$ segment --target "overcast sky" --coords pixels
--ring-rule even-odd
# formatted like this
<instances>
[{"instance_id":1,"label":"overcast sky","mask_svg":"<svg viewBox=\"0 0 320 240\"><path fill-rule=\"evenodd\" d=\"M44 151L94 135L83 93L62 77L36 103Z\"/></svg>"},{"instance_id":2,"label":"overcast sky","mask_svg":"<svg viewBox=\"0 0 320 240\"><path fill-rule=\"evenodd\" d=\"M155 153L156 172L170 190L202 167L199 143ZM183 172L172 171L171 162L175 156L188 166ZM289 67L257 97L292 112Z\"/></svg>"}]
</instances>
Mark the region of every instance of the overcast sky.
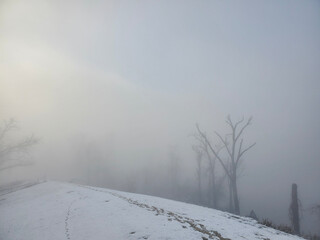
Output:
<instances>
[{"instance_id":1,"label":"overcast sky","mask_svg":"<svg viewBox=\"0 0 320 240\"><path fill-rule=\"evenodd\" d=\"M195 122L212 135L214 130L225 132L224 118L229 114L235 119L253 115L253 123L246 136L247 143L258 142L246 157L244 175L240 181L240 197L246 202L245 211L256 208L260 214L286 221L291 183L296 182L299 188L302 203L305 208L320 201L320 108L320 1L315 1L130 1L53 1L32 0L2 1L0 3L0 115L2 120L13 117L20 123L22 131L40 136L42 144L39 148L38 159L52 153L57 158L65 160L57 150L67 148L66 143L77 136L88 136L92 138L107 139L121 159L135 159L129 163L134 165L149 158L159 161L165 156L168 146L177 145L183 157L192 154L190 136L195 130Z\"/></svg>"}]
</instances>

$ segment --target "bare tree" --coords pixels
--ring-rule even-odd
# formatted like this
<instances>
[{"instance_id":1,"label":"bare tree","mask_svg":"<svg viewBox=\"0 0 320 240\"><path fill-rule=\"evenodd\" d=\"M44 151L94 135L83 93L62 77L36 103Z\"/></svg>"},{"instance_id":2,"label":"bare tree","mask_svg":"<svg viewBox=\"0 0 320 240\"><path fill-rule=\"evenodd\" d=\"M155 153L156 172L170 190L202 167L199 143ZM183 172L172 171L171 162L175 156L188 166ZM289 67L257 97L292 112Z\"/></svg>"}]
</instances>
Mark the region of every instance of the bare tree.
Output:
<instances>
[{"instance_id":1,"label":"bare tree","mask_svg":"<svg viewBox=\"0 0 320 240\"><path fill-rule=\"evenodd\" d=\"M316 214L318 217L320 221L320 204L317 204L310 208L312 214Z\"/></svg>"},{"instance_id":2,"label":"bare tree","mask_svg":"<svg viewBox=\"0 0 320 240\"><path fill-rule=\"evenodd\" d=\"M180 197L181 194L179 186L180 178L180 170L181 159L179 155L178 148L177 146L170 146L169 149L168 158L169 156L169 170L168 168L169 178L170 182L171 194L174 198L174 199L179 200L181 196Z\"/></svg>"},{"instance_id":3,"label":"bare tree","mask_svg":"<svg viewBox=\"0 0 320 240\"><path fill-rule=\"evenodd\" d=\"M229 196L229 212L233 213L234 212L235 212L233 197L233 193L232 180L231 182L230 178L228 178L228 182ZM231 168L232 166L229 162L228 167L228 171L231 172Z\"/></svg>"},{"instance_id":4,"label":"bare tree","mask_svg":"<svg viewBox=\"0 0 320 240\"><path fill-rule=\"evenodd\" d=\"M204 203L203 202L202 193L202 188L203 170L202 168L203 152L199 146L193 145L195 146L192 146L193 151L196 153L196 157L197 167L196 171L198 186L198 199L200 204Z\"/></svg>"},{"instance_id":5,"label":"bare tree","mask_svg":"<svg viewBox=\"0 0 320 240\"><path fill-rule=\"evenodd\" d=\"M316 204L309 209L311 213L312 214L316 215L318 217L318 221L320 224L320 204Z\"/></svg>"},{"instance_id":6,"label":"bare tree","mask_svg":"<svg viewBox=\"0 0 320 240\"><path fill-rule=\"evenodd\" d=\"M232 117L228 116L226 122L231 129L231 133L227 134L224 139L217 131L215 133L219 139L223 146L226 151L228 158L229 162L224 161L219 154L218 149L212 145L208 139L206 134L202 131L198 125L196 126L199 134L203 140L207 145L212 154L214 155L221 165L229 179L230 183L231 192L233 200L234 210L234 214L240 214L240 210L238 194L237 185L238 174L237 173L242 159L245 153L257 143L254 143L245 148L243 145L244 141L242 137L243 133L247 127L251 124L252 116L244 123L244 118L236 123L232 122L231 118Z\"/></svg>"},{"instance_id":7,"label":"bare tree","mask_svg":"<svg viewBox=\"0 0 320 240\"><path fill-rule=\"evenodd\" d=\"M196 139L198 143L197 147L201 150L206 157L208 161L208 167L207 169L209 173L209 180L208 201L208 205L211 206L216 209L218 208L218 200L221 195L222 190L221 192L222 185L224 178L219 179L217 178L216 169L216 157L210 153L207 142L204 139L199 133L193 135L195 139ZM217 146L216 147L217 151L217 155L221 151L223 147Z\"/></svg>"},{"instance_id":8,"label":"bare tree","mask_svg":"<svg viewBox=\"0 0 320 240\"><path fill-rule=\"evenodd\" d=\"M35 145L39 141L33 135L24 138L18 141L9 142L9 135L11 131L19 129L17 123L13 119L9 119L11 120L4 121L0 127L0 171L17 167L30 165L31 163L22 159L22 155L26 153L31 146Z\"/></svg>"}]
</instances>

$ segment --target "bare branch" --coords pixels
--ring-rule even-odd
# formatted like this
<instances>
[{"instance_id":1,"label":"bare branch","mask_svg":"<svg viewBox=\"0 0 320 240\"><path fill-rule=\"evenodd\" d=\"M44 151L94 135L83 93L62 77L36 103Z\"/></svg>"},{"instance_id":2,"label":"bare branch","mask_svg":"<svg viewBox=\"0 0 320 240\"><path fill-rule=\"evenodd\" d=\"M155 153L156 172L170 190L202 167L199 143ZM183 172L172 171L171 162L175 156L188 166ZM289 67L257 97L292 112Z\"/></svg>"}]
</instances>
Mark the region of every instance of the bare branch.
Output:
<instances>
[{"instance_id":1,"label":"bare branch","mask_svg":"<svg viewBox=\"0 0 320 240\"><path fill-rule=\"evenodd\" d=\"M219 133L215 131L215 133L219 138L222 142L227 150L227 151L230 156L231 158L232 156L232 155L229 148L228 149L228 144L225 138L224 140Z\"/></svg>"},{"instance_id":2,"label":"bare branch","mask_svg":"<svg viewBox=\"0 0 320 240\"><path fill-rule=\"evenodd\" d=\"M4 170L13 168L21 166L28 166L34 163L22 160L21 160L22 154L27 153L29 148L40 141L32 135L28 137L24 138L19 141L12 142L7 143L7 135L13 130L18 129L18 125L14 119L4 120L0 126L0 171L4 171Z\"/></svg>"},{"instance_id":3,"label":"bare branch","mask_svg":"<svg viewBox=\"0 0 320 240\"><path fill-rule=\"evenodd\" d=\"M236 131L237 126L243 122L244 121L244 117L242 117L242 119L240 121L236 122L234 126L234 130Z\"/></svg>"},{"instance_id":4,"label":"bare branch","mask_svg":"<svg viewBox=\"0 0 320 240\"><path fill-rule=\"evenodd\" d=\"M201 149L203 148L201 146L193 145L192 148L194 152L195 152L198 157L202 156L203 155L203 151Z\"/></svg>"},{"instance_id":5,"label":"bare branch","mask_svg":"<svg viewBox=\"0 0 320 240\"><path fill-rule=\"evenodd\" d=\"M255 147L256 143L251 144L249 147L248 147L242 151L238 157L240 159L243 155L243 154L253 147L254 145Z\"/></svg>"},{"instance_id":6,"label":"bare branch","mask_svg":"<svg viewBox=\"0 0 320 240\"><path fill-rule=\"evenodd\" d=\"M240 159L242 148L243 143L243 139L241 139L240 143L237 157L236 162L236 166L238 166L238 163Z\"/></svg>"},{"instance_id":7,"label":"bare branch","mask_svg":"<svg viewBox=\"0 0 320 240\"><path fill-rule=\"evenodd\" d=\"M226 122L232 129L233 130L234 130L234 126L232 121L230 115L228 115L227 118Z\"/></svg>"},{"instance_id":8,"label":"bare branch","mask_svg":"<svg viewBox=\"0 0 320 240\"><path fill-rule=\"evenodd\" d=\"M250 117L247 122L241 129L235 138L235 143L237 141L240 136L241 136L243 132L251 123L252 117Z\"/></svg>"},{"instance_id":9,"label":"bare branch","mask_svg":"<svg viewBox=\"0 0 320 240\"><path fill-rule=\"evenodd\" d=\"M1 171L17 167L28 166L33 165L33 163L31 162L20 162L15 164L14 164L4 167L0 168L0 172Z\"/></svg>"},{"instance_id":10,"label":"bare branch","mask_svg":"<svg viewBox=\"0 0 320 240\"><path fill-rule=\"evenodd\" d=\"M15 144L6 146L1 150L0 151L0 156L2 156L2 157L14 152L22 152L26 151L29 147L37 143L39 141L34 136L30 136L19 142Z\"/></svg>"},{"instance_id":11,"label":"bare branch","mask_svg":"<svg viewBox=\"0 0 320 240\"><path fill-rule=\"evenodd\" d=\"M214 155L219 161L222 166L227 174L230 178L231 176L227 168L220 157L219 157L218 153L214 150L211 144L204 133L201 131L198 124L196 124L196 127L198 131L198 133L202 136L206 143L209 147L211 151Z\"/></svg>"},{"instance_id":12,"label":"bare branch","mask_svg":"<svg viewBox=\"0 0 320 240\"><path fill-rule=\"evenodd\" d=\"M2 140L9 131L17 128L17 125L15 121L13 120L15 119L11 119L8 121L3 121L3 126L4 127L0 128L0 141Z\"/></svg>"},{"instance_id":13,"label":"bare branch","mask_svg":"<svg viewBox=\"0 0 320 240\"><path fill-rule=\"evenodd\" d=\"M203 138L202 138L200 134L194 134L193 136L199 143L198 147L204 151L207 151L207 145Z\"/></svg>"}]
</instances>

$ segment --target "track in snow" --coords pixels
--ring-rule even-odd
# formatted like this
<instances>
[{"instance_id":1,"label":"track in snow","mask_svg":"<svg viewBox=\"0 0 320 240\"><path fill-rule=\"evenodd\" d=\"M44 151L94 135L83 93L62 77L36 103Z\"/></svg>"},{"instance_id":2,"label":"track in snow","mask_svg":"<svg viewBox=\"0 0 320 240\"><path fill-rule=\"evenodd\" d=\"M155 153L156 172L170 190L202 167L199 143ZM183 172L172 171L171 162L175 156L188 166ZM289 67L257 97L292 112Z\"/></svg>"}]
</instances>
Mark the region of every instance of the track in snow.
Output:
<instances>
[{"instance_id":1,"label":"track in snow","mask_svg":"<svg viewBox=\"0 0 320 240\"><path fill-rule=\"evenodd\" d=\"M123 200L128 202L128 203L145 209L156 213L156 216L160 215L168 217L168 221L176 221L182 224L182 228L187 228L188 226L194 230L206 235L201 238L204 240L210 239L223 240L230 240L229 238L225 238L221 236L221 234L216 231L212 230L208 230L203 224L199 223L202 220L197 220L193 219L183 216L180 214L169 211L167 211L161 208L158 208L154 206L150 206L146 204L140 202L123 196L119 194L101 190L92 187L79 185L81 187L87 188L94 191L110 194ZM147 237L143 237L143 239L147 239L149 237L145 236ZM134 232L133 232L129 234L134 234Z\"/></svg>"}]
</instances>

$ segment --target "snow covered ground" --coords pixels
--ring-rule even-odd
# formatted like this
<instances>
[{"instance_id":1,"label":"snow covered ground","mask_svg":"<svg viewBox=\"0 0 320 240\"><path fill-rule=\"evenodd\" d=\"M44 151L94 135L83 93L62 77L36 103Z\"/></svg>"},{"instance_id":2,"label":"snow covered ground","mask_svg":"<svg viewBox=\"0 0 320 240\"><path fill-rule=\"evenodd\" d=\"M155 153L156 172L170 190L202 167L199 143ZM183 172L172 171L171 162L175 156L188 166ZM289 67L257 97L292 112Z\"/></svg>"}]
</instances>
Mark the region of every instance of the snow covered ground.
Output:
<instances>
[{"instance_id":1,"label":"snow covered ground","mask_svg":"<svg viewBox=\"0 0 320 240\"><path fill-rule=\"evenodd\" d=\"M214 239L218 240L231 239L256 239L265 240L270 239L289 240L302 239L264 226L249 218L241 217L215 210L194 205L160 198L93 187L57 182L45 182L35 185L27 186L14 192L2 194L0 192L0 240L44 240L48 239L57 240L90 240L153 239L181 239L185 240L194 239Z\"/></svg>"}]
</instances>

